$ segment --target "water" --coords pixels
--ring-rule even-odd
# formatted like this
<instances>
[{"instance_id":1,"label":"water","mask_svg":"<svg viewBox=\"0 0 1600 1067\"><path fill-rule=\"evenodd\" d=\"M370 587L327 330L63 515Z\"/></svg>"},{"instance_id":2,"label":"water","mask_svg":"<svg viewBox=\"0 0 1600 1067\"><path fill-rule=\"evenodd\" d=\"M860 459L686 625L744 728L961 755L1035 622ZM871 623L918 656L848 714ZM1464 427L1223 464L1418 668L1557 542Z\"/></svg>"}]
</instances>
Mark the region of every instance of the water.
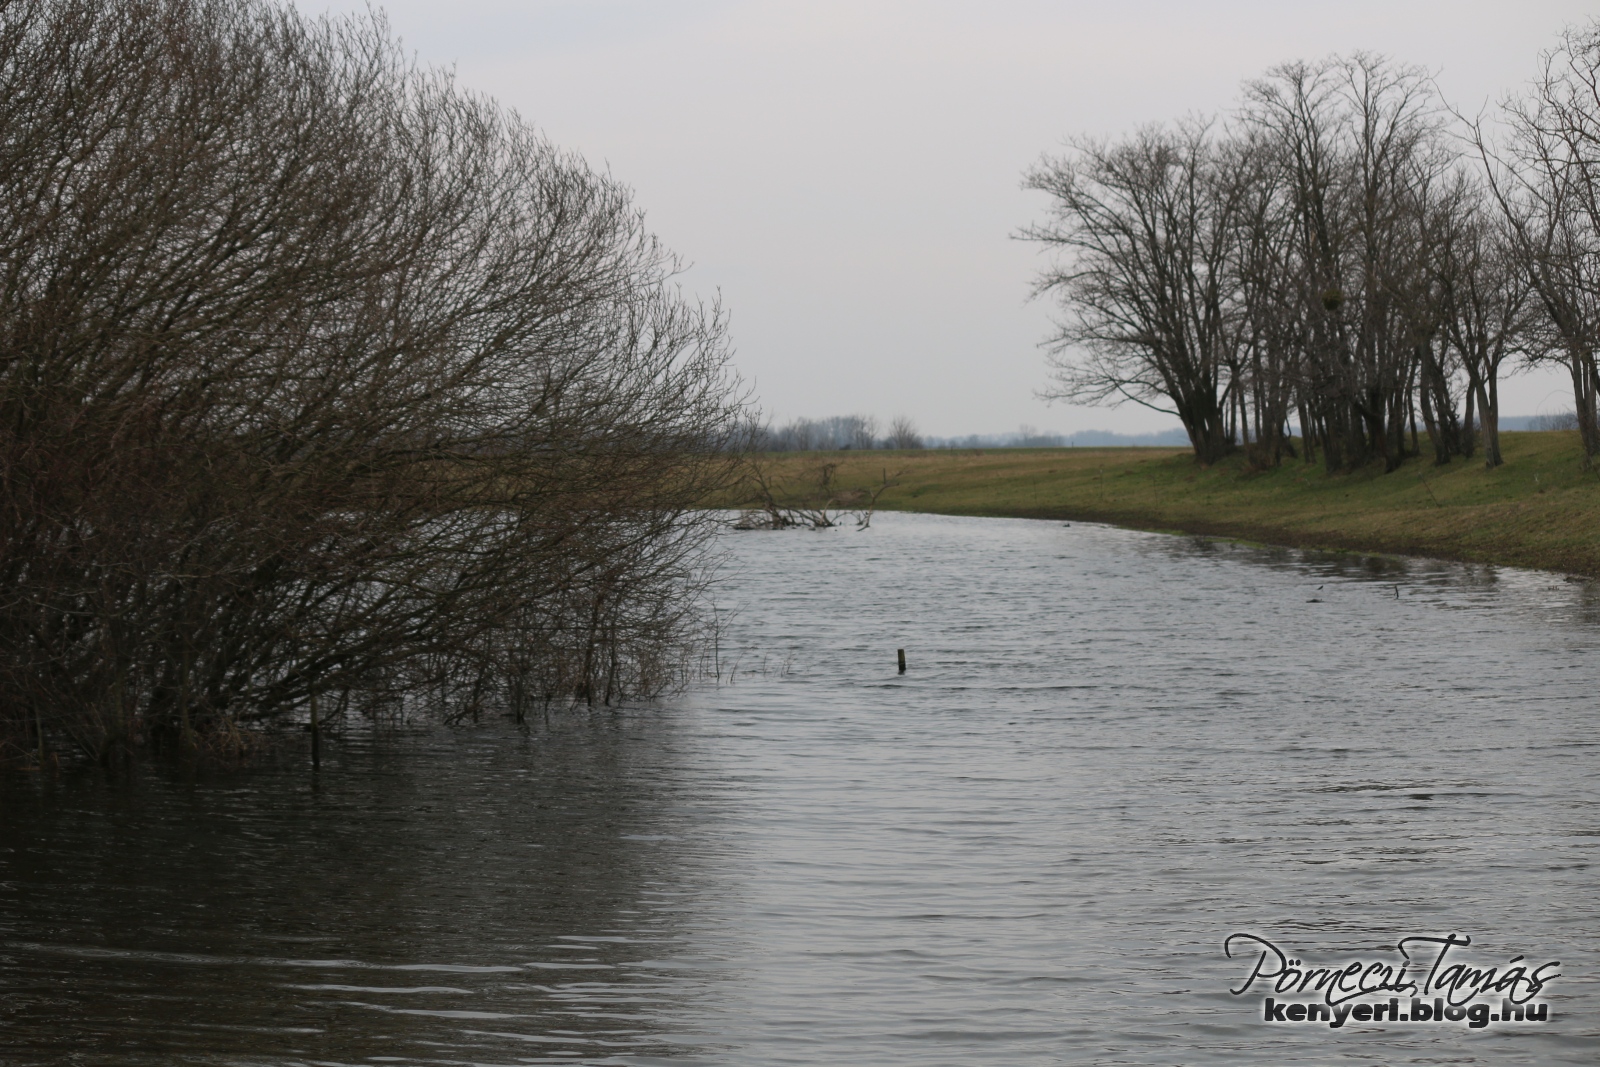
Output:
<instances>
[{"instance_id":1,"label":"water","mask_svg":"<svg viewBox=\"0 0 1600 1067\"><path fill-rule=\"evenodd\" d=\"M557 714L521 732L505 725L334 743L317 778L289 752L240 774L142 773L132 781L12 775L0 789L0 1060L8 1064L1190 1064L1590 1064L1600 1055L1596 666L1600 591L1534 572L1260 549L1079 524L880 515L870 530L730 534L735 563L718 597L728 630L717 657L725 681L652 709ZM1251 930L1321 964L1387 959L1405 935L1467 933L1479 965L1561 960L1547 1025L1264 1024L1260 991L1233 997L1250 961L1224 957L1224 938Z\"/></svg>"}]
</instances>

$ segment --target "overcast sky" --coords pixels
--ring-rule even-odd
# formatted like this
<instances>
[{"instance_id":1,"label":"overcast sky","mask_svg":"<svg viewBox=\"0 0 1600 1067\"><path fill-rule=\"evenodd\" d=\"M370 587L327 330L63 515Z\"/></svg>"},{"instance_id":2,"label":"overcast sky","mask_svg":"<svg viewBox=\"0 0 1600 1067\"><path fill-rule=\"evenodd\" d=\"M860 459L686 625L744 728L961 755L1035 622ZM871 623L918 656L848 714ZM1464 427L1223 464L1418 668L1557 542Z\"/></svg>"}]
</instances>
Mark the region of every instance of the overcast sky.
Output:
<instances>
[{"instance_id":1,"label":"overcast sky","mask_svg":"<svg viewBox=\"0 0 1600 1067\"><path fill-rule=\"evenodd\" d=\"M398 37L426 63L456 67L460 81L513 107L551 137L632 186L657 233L692 264L684 284L705 297L720 293L731 312L738 366L773 419L855 413L911 416L925 432L942 435L1009 431L1024 423L1061 433L1101 428L1131 432L1177 425L1175 419L1135 408L1088 409L1046 404L1034 395L1048 380L1038 342L1049 332L1049 306L1026 299L1039 254L1009 235L1043 213L1042 197L1019 189L1021 171L1071 134L1116 134L1142 123L1229 109L1241 82L1280 62L1366 48L1430 68L1450 101L1471 112L1524 83L1561 26L1585 19L1589 5L1565 0L1295 3L864 0L396 0L382 4ZM1562 379L1546 374L1515 379L1502 390L1506 415L1570 409ZM307 12L357 10L363 3L299 0Z\"/></svg>"}]
</instances>

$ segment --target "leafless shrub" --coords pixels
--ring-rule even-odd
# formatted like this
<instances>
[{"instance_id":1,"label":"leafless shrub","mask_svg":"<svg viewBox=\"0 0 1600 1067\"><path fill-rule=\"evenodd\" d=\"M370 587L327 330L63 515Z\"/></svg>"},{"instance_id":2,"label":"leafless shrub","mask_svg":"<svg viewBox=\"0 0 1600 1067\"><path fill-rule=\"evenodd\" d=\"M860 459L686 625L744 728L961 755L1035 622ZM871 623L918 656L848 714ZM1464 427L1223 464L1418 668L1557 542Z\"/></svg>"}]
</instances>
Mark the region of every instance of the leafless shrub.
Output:
<instances>
[{"instance_id":1,"label":"leafless shrub","mask_svg":"<svg viewBox=\"0 0 1600 1067\"><path fill-rule=\"evenodd\" d=\"M403 60L378 17L314 21L261 0L25 0L0 8L0 581L0 731L28 752L63 743L101 757L154 738L194 744L305 716L319 700L323 721L426 706L445 716L532 699L609 700L655 692L673 676L675 650L694 636L709 526L691 505L729 476L738 421L720 310L685 302L671 283L678 264L647 231L625 188L555 150L512 115Z\"/></svg>"}]
</instances>

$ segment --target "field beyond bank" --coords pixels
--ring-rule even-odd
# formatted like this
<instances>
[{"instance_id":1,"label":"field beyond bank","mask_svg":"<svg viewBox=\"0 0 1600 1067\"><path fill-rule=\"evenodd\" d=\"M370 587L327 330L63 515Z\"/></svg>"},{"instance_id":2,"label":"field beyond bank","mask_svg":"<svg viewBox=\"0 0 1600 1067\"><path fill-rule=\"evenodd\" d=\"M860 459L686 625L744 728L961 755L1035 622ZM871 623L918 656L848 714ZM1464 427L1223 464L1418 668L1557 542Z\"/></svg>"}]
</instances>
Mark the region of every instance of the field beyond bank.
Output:
<instances>
[{"instance_id":1,"label":"field beyond bank","mask_svg":"<svg viewBox=\"0 0 1600 1067\"><path fill-rule=\"evenodd\" d=\"M1222 536L1291 546L1418 555L1553 570L1600 577L1600 473L1583 471L1581 449L1576 432L1503 433L1504 465L1490 472L1477 457L1439 467L1420 457L1387 475L1378 467L1332 476L1320 466L1287 459L1277 470L1251 471L1240 455L1203 469L1187 449L1098 448L805 452L773 453L755 459L781 503L816 503L831 496L839 507L853 506L886 480L894 484L879 495L878 509L980 516L1026 517L1104 522L1144 529ZM712 501L720 507L758 506L761 499L753 481ZM823 468L832 465L827 491L819 489Z\"/></svg>"}]
</instances>

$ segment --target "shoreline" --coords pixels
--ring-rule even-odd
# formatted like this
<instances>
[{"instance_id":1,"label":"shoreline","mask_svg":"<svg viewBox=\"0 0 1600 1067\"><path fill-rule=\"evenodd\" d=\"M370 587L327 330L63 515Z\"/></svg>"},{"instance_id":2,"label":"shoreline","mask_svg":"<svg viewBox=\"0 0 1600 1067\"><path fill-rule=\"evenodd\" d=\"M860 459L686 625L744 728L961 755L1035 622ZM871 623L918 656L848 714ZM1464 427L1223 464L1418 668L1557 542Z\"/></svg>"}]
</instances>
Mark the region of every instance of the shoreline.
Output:
<instances>
[{"instance_id":1,"label":"shoreline","mask_svg":"<svg viewBox=\"0 0 1600 1067\"><path fill-rule=\"evenodd\" d=\"M1397 544L1331 540L1325 535L1304 535L1279 527L1252 527L1192 520L1181 526L1166 524L1162 519L1146 515L1067 510L958 512L883 506L878 510L922 514L935 514L965 517L991 517L1102 524L1135 531L1202 538L1264 547L1400 558L1434 559L1440 561L1537 570L1559 576L1600 581L1600 574L1583 574L1571 568L1541 566L1455 554L1441 548L1428 548Z\"/></svg>"},{"instance_id":2,"label":"shoreline","mask_svg":"<svg viewBox=\"0 0 1600 1067\"><path fill-rule=\"evenodd\" d=\"M1600 578L1600 470L1585 471L1575 432L1520 432L1501 435L1507 463L1491 472L1476 458L1439 467L1418 456L1388 475L1372 468L1333 476L1293 458L1270 470L1252 471L1238 455L1208 468L1197 466L1186 448L1129 447L776 453L753 457L780 503L830 503L839 509L859 505L877 490L877 510L1109 523L1134 529L1232 539L1285 547L1434 558ZM759 504L759 494L748 485L718 496L716 506L739 508Z\"/></svg>"}]
</instances>

